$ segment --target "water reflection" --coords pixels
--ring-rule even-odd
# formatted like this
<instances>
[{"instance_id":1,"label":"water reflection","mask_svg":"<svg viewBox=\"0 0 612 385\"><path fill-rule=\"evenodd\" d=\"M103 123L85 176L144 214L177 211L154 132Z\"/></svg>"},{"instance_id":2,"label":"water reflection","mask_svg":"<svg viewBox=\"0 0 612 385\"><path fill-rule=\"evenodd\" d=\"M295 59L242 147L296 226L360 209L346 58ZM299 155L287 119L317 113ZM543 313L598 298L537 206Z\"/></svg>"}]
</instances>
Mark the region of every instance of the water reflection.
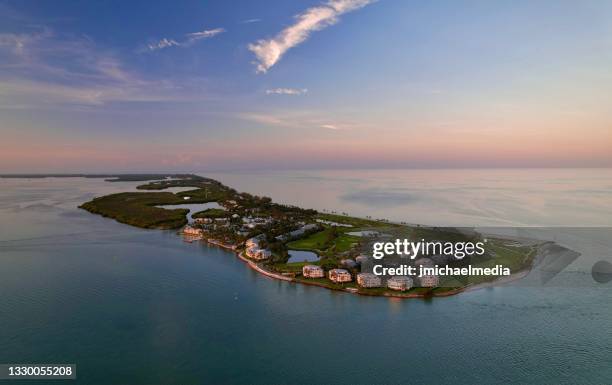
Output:
<instances>
[{"instance_id":1,"label":"water reflection","mask_svg":"<svg viewBox=\"0 0 612 385\"><path fill-rule=\"evenodd\" d=\"M187 215L188 220L190 223L194 220L192 216L193 214L209 209L221 209L225 210L225 208L216 202L207 202L209 203L193 204L187 204L165 205L158 205L154 207L157 207L167 209L188 209L189 211Z\"/></svg>"},{"instance_id":2,"label":"water reflection","mask_svg":"<svg viewBox=\"0 0 612 385\"><path fill-rule=\"evenodd\" d=\"M289 254L290 258L289 257L288 263L299 262L309 262L318 261L319 257L316 253L310 251L294 250L289 250Z\"/></svg>"}]
</instances>

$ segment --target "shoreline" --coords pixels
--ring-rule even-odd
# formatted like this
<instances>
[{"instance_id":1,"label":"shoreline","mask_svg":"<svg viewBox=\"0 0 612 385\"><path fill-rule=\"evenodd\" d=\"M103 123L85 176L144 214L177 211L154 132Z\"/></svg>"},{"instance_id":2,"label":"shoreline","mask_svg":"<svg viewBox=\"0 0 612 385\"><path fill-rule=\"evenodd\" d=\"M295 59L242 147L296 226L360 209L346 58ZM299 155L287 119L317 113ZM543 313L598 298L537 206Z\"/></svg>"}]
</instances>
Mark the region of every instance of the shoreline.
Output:
<instances>
[{"instance_id":1,"label":"shoreline","mask_svg":"<svg viewBox=\"0 0 612 385\"><path fill-rule=\"evenodd\" d=\"M270 278L367 296L382 296L398 298L415 298L446 297L477 288L503 284L523 277L534 268L533 247L524 247L518 255L499 241L496 245L496 252L491 254L490 259L498 258L500 262L506 262L514 268L524 270L514 274L506 268L505 276L489 272L490 278L473 279L468 275L458 275L458 279L445 280L449 283L441 285L438 278L423 283L424 287L410 285L406 290L389 285L384 278L373 285L361 282L357 274L359 270L353 269L349 282L331 282L324 279L309 279L303 276L299 266L287 266L285 259L282 264L265 262L272 254L271 247L288 248L287 241L305 234L309 236L303 244L309 248L296 248L311 251L313 245L322 247L314 247L316 254L323 253L330 259L327 268L343 266L342 256L361 243L345 231L338 231L334 224L328 228L312 222L326 221L332 224L340 222L342 226L355 227L356 231L372 229L388 232L417 231L423 237L440 237L447 233L443 230L423 225L409 226L403 222L398 224L387 220L376 220L352 217L345 213L321 214L315 210L273 203L271 198L241 193L212 179L189 174L183 178L169 181L165 180L140 185L135 188L148 192L128 192L111 194L95 198L78 207L91 213L111 218L119 222L142 228L181 229L183 241L191 243L200 240L233 252L252 269ZM194 226L189 221L190 208L165 209L170 205L184 205L184 199L190 199L190 204L215 202L224 208L224 217L204 218ZM275 239L268 237L272 245L266 244L264 248L259 248L259 239L262 235L261 231L252 230L259 226L271 232ZM452 236L466 237L477 234L472 228L465 231L452 231ZM187 187L195 189L174 193L163 190L175 187ZM321 244L309 231L316 229L317 236L324 236L327 240ZM508 258L513 256L523 261L518 265ZM248 252L243 251L243 245L248 248ZM347 270L339 270L344 274L348 274Z\"/></svg>"},{"instance_id":2,"label":"shoreline","mask_svg":"<svg viewBox=\"0 0 612 385\"><path fill-rule=\"evenodd\" d=\"M196 237L191 242L195 240L202 241L220 248L233 251L234 255L247 264L253 270L269 278L293 283L319 287L330 290L365 296L407 299L443 297L449 297L463 293L496 286L497 285L505 285L526 277L532 270L532 268L542 256L540 252L544 245L540 246L532 264L531 268L511 274L510 276L500 277L494 281L476 284L472 284L459 288L440 293L413 293L407 294L387 292L381 294L367 293L361 292L355 288L334 288L318 282L311 282L299 280L266 270L253 261L244 256L244 252L237 249L236 245L229 245L213 239L209 239L202 237Z\"/></svg>"}]
</instances>

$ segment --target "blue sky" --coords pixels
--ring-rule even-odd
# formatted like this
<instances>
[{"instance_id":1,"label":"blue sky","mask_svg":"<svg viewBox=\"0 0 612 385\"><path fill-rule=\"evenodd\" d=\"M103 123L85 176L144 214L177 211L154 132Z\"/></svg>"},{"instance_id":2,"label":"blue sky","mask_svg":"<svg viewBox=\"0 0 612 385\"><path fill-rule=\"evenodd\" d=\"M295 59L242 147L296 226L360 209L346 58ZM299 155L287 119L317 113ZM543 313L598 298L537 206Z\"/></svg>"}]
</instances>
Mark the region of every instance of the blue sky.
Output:
<instances>
[{"instance_id":1,"label":"blue sky","mask_svg":"<svg viewBox=\"0 0 612 385\"><path fill-rule=\"evenodd\" d=\"M606 1L465 1L333 0L325 1L103 1L0 1L0 133L0 172L131 171L269 168L404 167L581 167L612 165L612 118L609 107L612 87L612 2Z\"/></svg>"}]
</instances>

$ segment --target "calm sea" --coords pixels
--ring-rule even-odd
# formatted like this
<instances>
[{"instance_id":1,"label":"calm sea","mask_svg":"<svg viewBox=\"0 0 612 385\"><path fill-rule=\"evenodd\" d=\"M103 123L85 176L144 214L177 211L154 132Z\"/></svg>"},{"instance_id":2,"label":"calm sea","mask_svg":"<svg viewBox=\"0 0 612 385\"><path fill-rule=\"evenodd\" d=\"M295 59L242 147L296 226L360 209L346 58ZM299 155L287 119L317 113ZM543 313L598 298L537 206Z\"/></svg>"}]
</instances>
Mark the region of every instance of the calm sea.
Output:
<instances>
[{"instance_id":1,"label":"calm sea","mask_svg":"<svg viewBox=\"0 0 612 385\"><path fill-rule=\"evenodd\" d=\"M600 236L612 222L612 171L606 170L369 171L316 171L207 174L241 191L268 195L281 202L417 223L470 226L558 226L560 239L578 250L597 241L590 255L578 259L546 285L511 285L429 300L399 300L358 296L271 280L252 271L230 253L202 244L182 242L173 232L139 230L80 210L76 206L92 197L135 188L136 183L111 183L90 179L0 179L0 363L76 363L78 380L53 383L104 384L472 384L477 383L612 384L612 284L594 284L589 270L594 260L610 260L610 237Z\"/></svg>"}]
</instances>

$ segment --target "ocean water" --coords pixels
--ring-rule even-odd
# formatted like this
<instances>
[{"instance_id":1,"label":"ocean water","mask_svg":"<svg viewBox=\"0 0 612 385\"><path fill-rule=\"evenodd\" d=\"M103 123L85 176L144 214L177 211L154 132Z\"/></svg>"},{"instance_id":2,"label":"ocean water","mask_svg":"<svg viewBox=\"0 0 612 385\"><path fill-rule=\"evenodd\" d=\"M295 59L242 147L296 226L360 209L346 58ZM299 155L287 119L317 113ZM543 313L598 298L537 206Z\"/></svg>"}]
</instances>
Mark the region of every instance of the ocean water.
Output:
<instances>
[{"instance_id":1,"label":"ocean water","mask_svg":"<svg viewBox=\"0 0 612 385\"><path fill-rule=\"evenodd\" d=\"M612 226L612 169L510 169L464 170L435 169L431 170L349 170L206 173L211 177L242 191L268 195L277 201L320 210L333 210L354 215L439 226Z\"/></svg>"},{"instance_id":2,"label":"ocean water","mask_svg":"<svg viewBox=\"0 0 612 385\"><path fill-rule=\"evenodd\" d=\"M595 284L590 275L591 260L580 258L546 285L508 285L429 300L403 300L359 296L268 279L254 272L231 253L199 243L185 243L171 231L140 230L76 209L79 204L98 195L135 189L136 183L108 183L101 180L52 178L40 180L0 179L0 363L76 363L78 380L57 383L100 384L430 384L509 384L604 384L612 382L612 284ZM459 171L440 172L437 178L420 171L393 171L206 174L242 191L265 194L284 202L412 222L483 226L531 224L559 227L560 234L569 234L564 241L580 249L594 233L598 234L598 259L605 259L610 237L601 236L610 221L612 176L609 170L471 171L462 178Z\"/></svg>"}]
</instances>

